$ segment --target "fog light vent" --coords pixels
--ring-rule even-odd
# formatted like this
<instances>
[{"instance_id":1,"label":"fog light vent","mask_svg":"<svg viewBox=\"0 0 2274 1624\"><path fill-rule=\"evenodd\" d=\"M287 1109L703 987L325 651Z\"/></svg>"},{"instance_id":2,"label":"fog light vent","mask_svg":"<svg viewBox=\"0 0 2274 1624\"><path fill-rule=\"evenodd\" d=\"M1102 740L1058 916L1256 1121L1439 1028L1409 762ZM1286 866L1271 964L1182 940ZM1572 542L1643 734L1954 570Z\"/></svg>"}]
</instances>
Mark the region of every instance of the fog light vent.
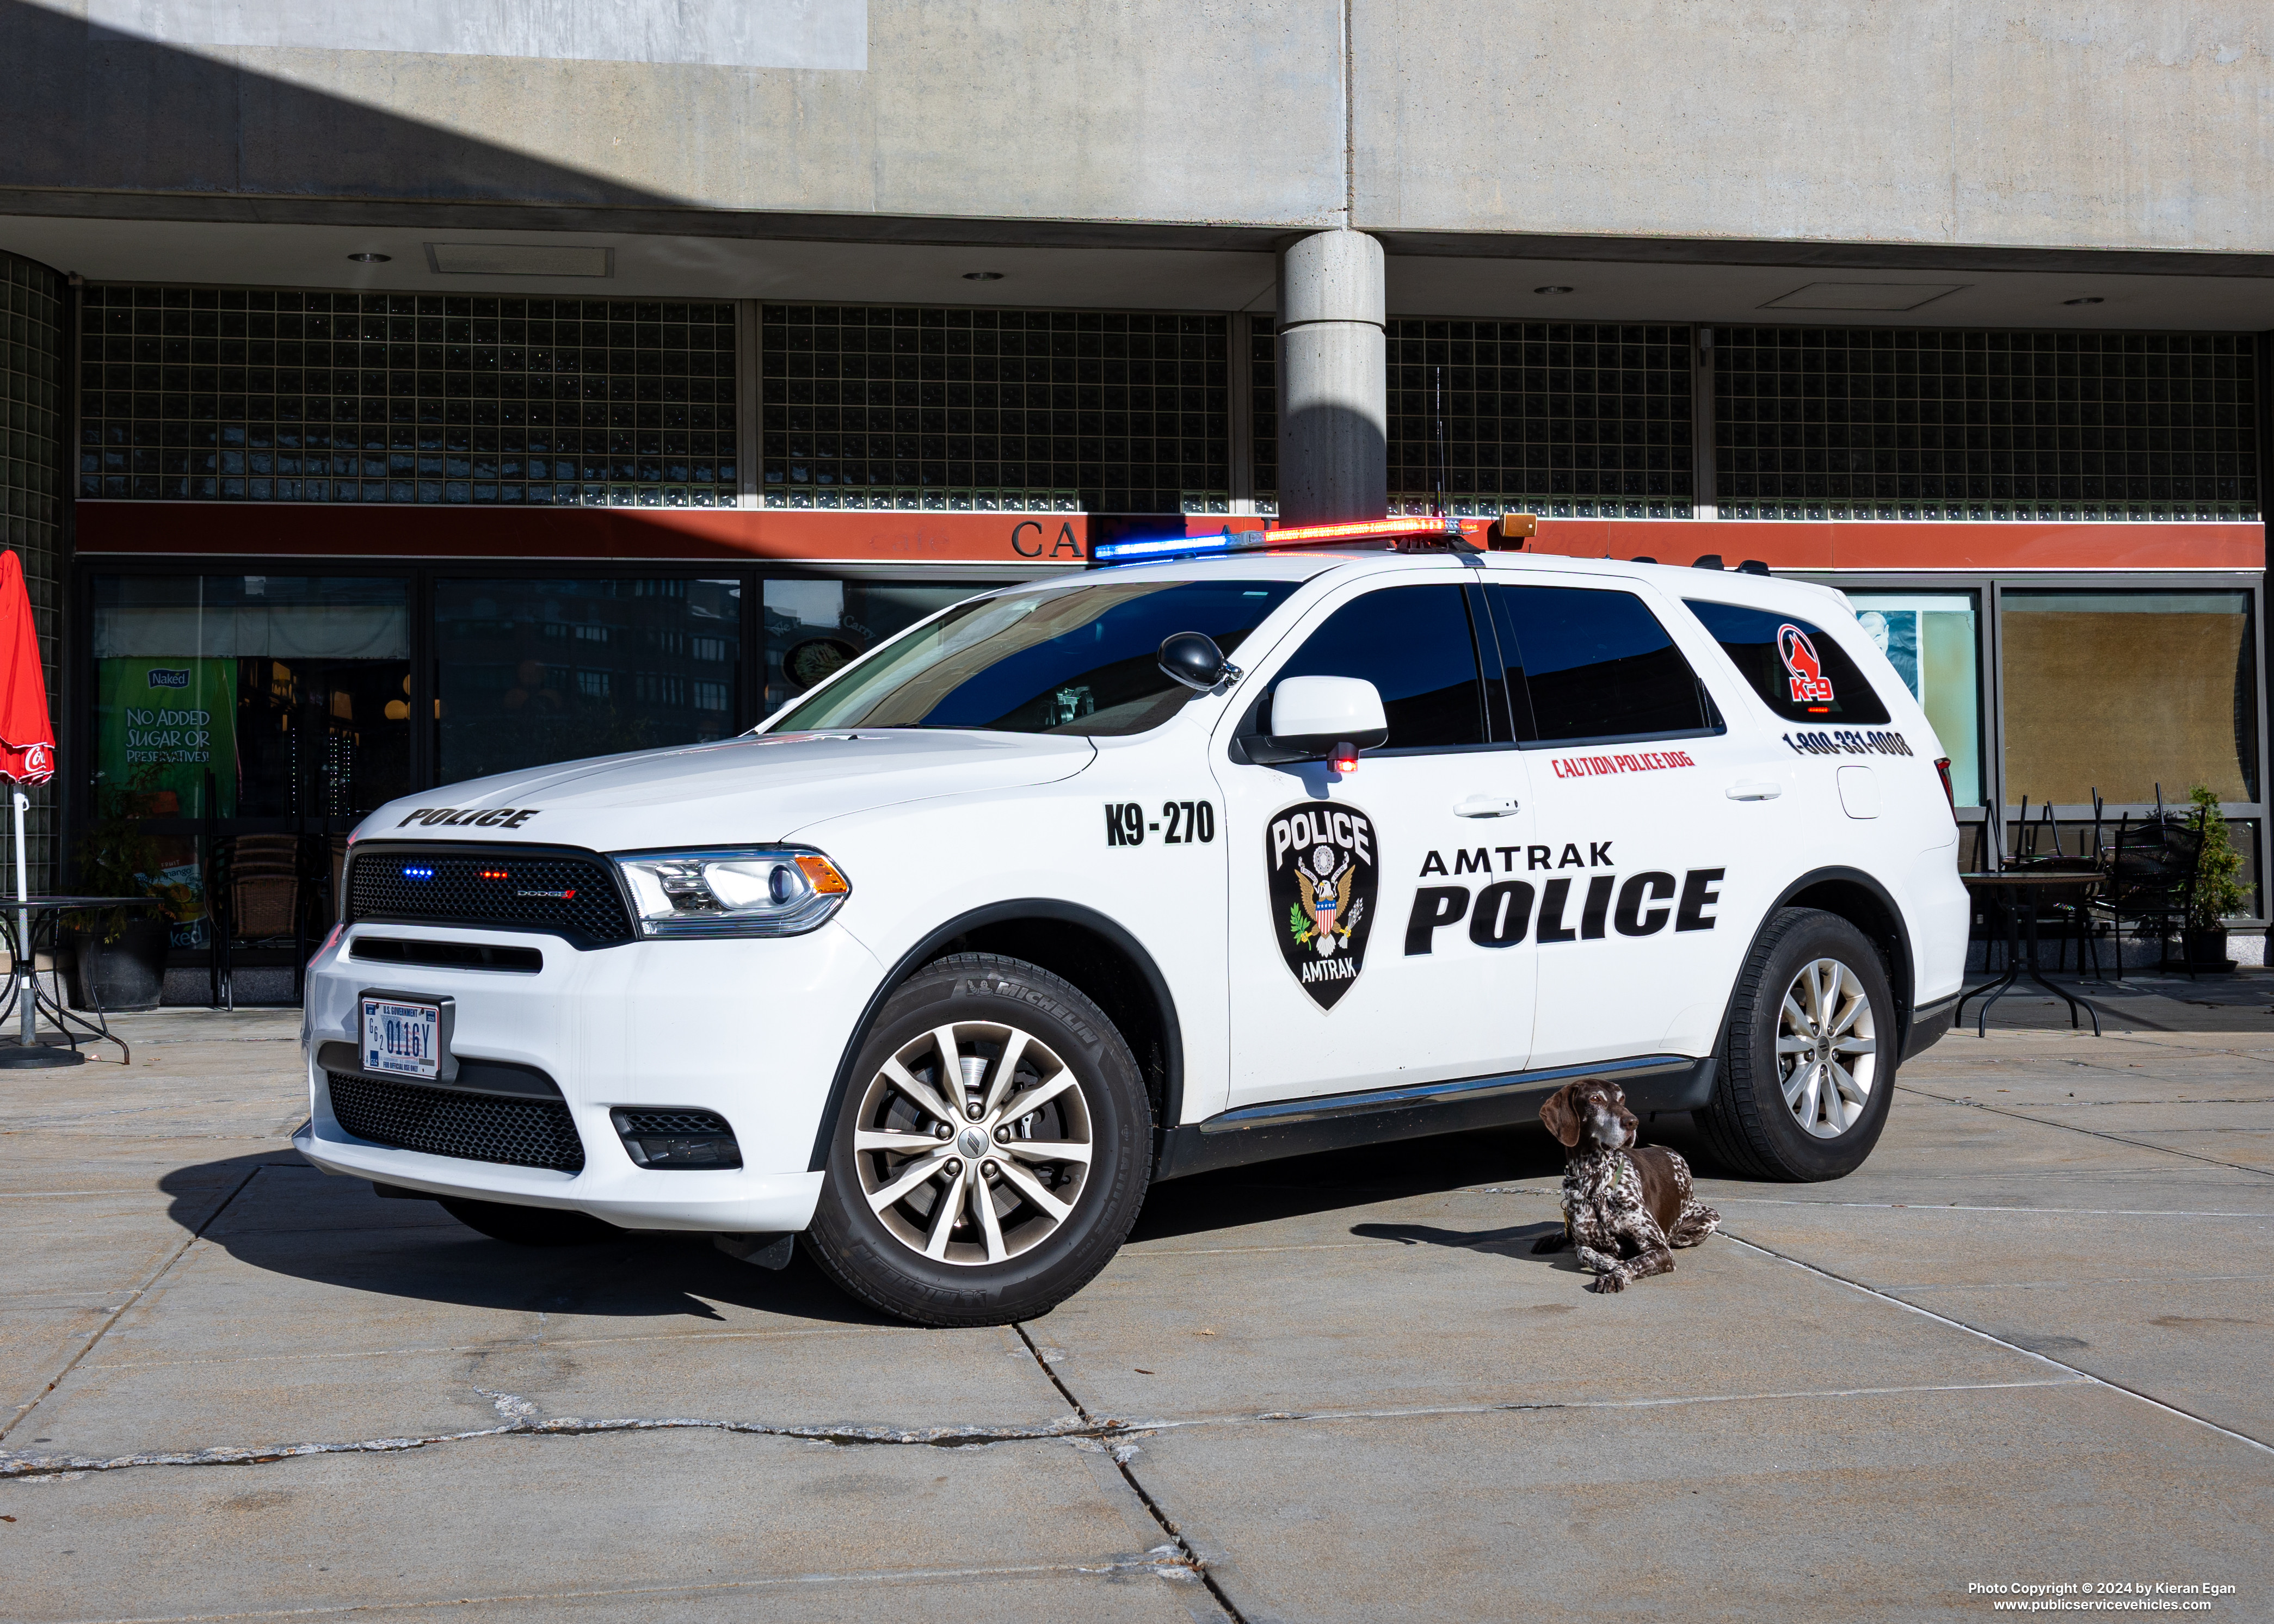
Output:
<instances>
[{"instance_id":1,"label":"fog light vent","mask_svg":"<svg viewBox=\"0 0 2274 1624\"><path fill-rule=\"evenodd\" d=\"M659 1169L734 1169L743 1165L739 1147L729 1124L719 1114L702 1109L662 1108L613 1109L611 1118L632 1160L641 1166Z\"/></svg>"}]
</instances>

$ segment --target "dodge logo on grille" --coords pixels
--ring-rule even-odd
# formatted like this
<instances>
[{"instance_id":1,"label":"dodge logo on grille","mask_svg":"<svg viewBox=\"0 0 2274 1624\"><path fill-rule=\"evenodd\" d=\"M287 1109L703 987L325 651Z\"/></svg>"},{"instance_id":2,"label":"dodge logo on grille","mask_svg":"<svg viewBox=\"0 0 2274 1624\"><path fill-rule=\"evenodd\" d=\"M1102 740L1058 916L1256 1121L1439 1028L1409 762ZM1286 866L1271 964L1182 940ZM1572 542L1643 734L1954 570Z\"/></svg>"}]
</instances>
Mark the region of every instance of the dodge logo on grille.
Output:
<instances>
[{"instance_id":1,"label":"dodge logo on grille","mask_svg":"<svg viewBox=\"0 0 2274 1624\"><path fill-rule=\"evenodd\" d=\"M515 894L517 898L572 900L577 892L573 889L546 890L543 889L518 889Z\"/></svg>"}]
</instances>

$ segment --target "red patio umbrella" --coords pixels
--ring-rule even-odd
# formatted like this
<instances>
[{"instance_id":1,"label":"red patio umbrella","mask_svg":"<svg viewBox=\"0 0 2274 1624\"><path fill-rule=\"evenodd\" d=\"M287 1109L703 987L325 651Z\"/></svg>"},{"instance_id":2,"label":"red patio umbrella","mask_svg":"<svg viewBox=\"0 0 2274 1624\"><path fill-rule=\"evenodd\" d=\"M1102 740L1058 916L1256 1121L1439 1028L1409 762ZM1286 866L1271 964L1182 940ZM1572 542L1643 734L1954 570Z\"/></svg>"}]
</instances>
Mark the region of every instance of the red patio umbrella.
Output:
<instances>
[{"instance_id":1,"label":"red patio umbrella","mask_svg":"<svg viewBox=\"0 0 2274 1624\"><path fill-rule=\"evenodd\" d=\"M32 608L19 554L11 549L0 556L0 775L19 782L44 783L53 776L55 741ZM23 878L21 838L18 846L19 894Z\"/></svg>"},{"instance_id":2,"label":"red patio umbrella","mask_svg":"<svg viewBox=\"0 0 2274 1624\"><path fill-rule=\"evenodd\" d=\"M32 609L19 555L12 549L0 555L0 774L18 784L46 782L53 777L55 742ZM11 1056L30 1061L35 1046L34 966L20 963L13 966L21 1024L20 1046ZM16 895L20 901L28 896L25 815L29 799L18 788L12 790ZM18 943L29 941L28 914L19 913Z\"/></svg>"}]
</instances>

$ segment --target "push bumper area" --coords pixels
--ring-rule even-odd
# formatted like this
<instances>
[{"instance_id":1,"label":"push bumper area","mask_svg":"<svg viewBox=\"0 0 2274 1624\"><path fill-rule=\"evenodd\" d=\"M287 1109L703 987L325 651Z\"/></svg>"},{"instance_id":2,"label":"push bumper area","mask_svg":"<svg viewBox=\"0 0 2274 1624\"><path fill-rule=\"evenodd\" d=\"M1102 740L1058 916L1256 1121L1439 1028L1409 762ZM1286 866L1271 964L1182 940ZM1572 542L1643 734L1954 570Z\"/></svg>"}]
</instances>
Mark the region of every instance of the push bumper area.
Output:
<instances>
[{"instance_id":1,"label":"push bumper area","mask_svg":"<svg viewBox=\"0 0 2274 1624\"><path fill-rule=\"evenodd\" d=\"M840 929L779 941L644 942L587 951L550 936L426 926L358 926L311 966L305 1026L312 1113L294 1145L318 1169L428 1194L580 1211L629 1229L739 1233L800 1231L809 1224L823 1180L809 1165L840 1046L881 972L871 956ZM448 1086L365 1071L358 1050L360 996L369 990L451 1000L448 1048L457 1070ZM618 1131L619 1112L712 1114L731 1127L742 1167L642 1167ZM357 944L376 938L538 949L543 965L535 970L444 968L356 957Z\"/></svg>"}]
</instances>

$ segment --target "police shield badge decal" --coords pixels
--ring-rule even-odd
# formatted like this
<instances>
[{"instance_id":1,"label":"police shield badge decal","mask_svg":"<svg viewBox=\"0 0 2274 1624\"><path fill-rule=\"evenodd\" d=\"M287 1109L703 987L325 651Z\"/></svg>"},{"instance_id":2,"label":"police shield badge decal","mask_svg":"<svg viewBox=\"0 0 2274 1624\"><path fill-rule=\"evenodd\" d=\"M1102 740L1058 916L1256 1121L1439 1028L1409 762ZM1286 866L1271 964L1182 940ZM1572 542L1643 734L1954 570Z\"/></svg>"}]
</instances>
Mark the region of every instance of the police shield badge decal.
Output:
<instances>
[{"instance_id":1,"label":"police shield badge decal","mask_svg":"<svg viewBox=\"0 0 2274 1624\"><path fill-rule=\"evenodd\" d=\"M1291 974L1321 1009L1329 1011L1361 974L1377 889L1377 854L1371 819L1348 804L1308 803L1283 810L1267 822L1265 835L1272 928Z\"/></svg>"}]
</instances>

